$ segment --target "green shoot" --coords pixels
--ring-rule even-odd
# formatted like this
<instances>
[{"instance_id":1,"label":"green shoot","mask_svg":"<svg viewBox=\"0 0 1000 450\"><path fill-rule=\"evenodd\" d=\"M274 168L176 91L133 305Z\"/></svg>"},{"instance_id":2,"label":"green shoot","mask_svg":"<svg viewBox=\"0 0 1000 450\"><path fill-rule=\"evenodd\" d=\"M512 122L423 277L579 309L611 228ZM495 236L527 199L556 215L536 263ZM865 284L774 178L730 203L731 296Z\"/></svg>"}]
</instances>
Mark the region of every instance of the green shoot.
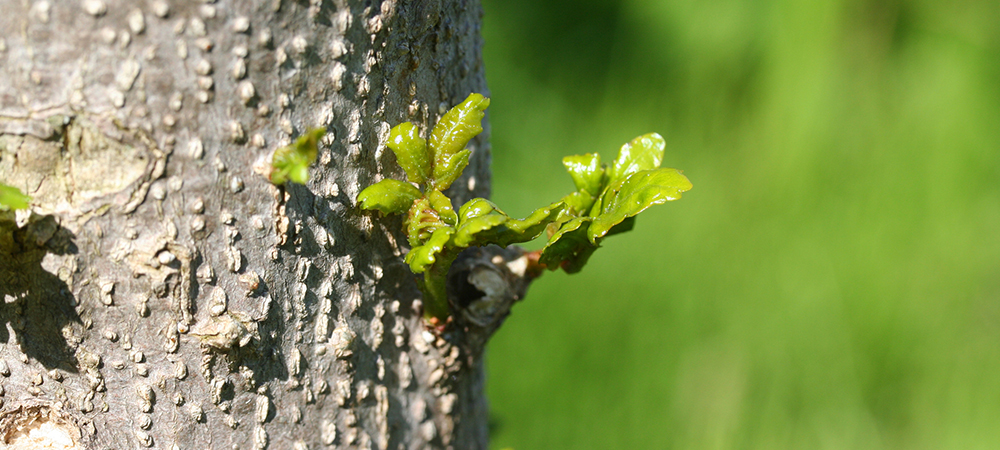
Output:
<instances>
[{"instance_id":1,"label":"green shoot","mask_svg":"<svg viewBox=\"0 0 1000 450\"><path fill-rule=\"evenodd\" d=\"M273 184L282 185L289 181L305 185L309 178L308 167L316 160L318 152L317 144L327 131L323 128L315 128L308 131L297 139L294 143L276 150L272 157L269 179Z\"/></svg>"},{"instance_id":2,"label":"green shoot","mask_svg":"<svg viewBox=\"0 0 1000 450\"><path fill-rule=\"evenodd\" d=\"M415 125L407 121L391 129L388 145L393 151L409 182L385 179L363 190L358 196L358 203L363 210L377 210L385 214L404 214L410 250L404 258L411 271L420 276L418 283L424 295L424 317L433 326L444 326L450 314L446 284L449 267L460 252L469 247L493 244L503 246L530 241L547 232L548 242L538 256L538 263L552 270L561 269L569 273L579 272L604 238L632 229L636 215L651 206L680 198L693 185L677 169L660 168L666 142L656 133L639 136L623 146L611 166L603 165L598 154L569 156L562 160L577 189L562 199L536 210L523 219L511 218L489 200L476 198L456 209L444 192L460 175L469 162L468 142L482 131L481 121L490 100L479 94L471 94L466 100L446 113L430 132L430 141L421 138Z\"/></svg>"}]
</instances>

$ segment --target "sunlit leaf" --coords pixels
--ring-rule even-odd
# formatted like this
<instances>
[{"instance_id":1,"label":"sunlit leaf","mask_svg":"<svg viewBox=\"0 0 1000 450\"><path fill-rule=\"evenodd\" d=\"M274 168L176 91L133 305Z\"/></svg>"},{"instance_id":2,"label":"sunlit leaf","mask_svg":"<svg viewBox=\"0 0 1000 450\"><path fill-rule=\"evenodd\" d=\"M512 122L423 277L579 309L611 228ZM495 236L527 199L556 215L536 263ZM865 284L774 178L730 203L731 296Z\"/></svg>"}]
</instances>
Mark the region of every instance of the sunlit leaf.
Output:
<instances>
[{"instance_id":1,"label":"sunlit leaf","mask_svg":"<svg viewBox=\"0 0 1000 450\"><path fill-rule=\"evenodd\" d=\"M363 190L358 196L358 202L361 208L367 210L378 210L385 214L393 214L406 212L418 198L422 197L420 191L411 184L393 179L383 179L383 180Z\"/></svg>"},{"instance_id":2,"label":"sunlit leaf","mask_svg":"<svg viewBox=\"0 0 1000 450\"><path fill-rule=\"evenodd\" d=\"M454 238L454 244L459 247L480 246L492 244L504 247L512 244L526 242L534 239L540 235L548 224L555 220L565 206L561 201L533 211L529 216L523 219L512 219L501 211L490 208L484 208L487 212L482 214L463 219Z\"/></svg>"},{"instance_id":3,"label":"sunlit leaf","mask_svg":"<svg viewBox=\"0 0 1000 450\"><path fill-rule=\"evenodd\" d=\"M0 183L0 210L5 211L12 210L25 209L29 207L30 197L24 194L17 188L9 186Z\"/></svg>"},{"instance_id":4,"label":"sunlit leaf","mask_svg":"<svg viewBox=\"0 0 1000 450\"><path fill-rule=\"evenodd\" d=\"M563 158L563 163L571 177L578 191L584 191L595 196L600 194L603 184L603 180L605 169L601 164L600 159L600 154L589 154L568 156Z\"/></svg>"},{"instance_id":5,"label":"sunlit leaf","mask_svg":"<svg viewBox=\"0 0 1000 450\"><path fill-rule=\"evenodd\" d=\"M468 164L469 152L463 149L473 137L482 132L481 122L490 101L480 94L475 93L470 95L467 99L447 112L433 128L430 137L430 146L434 155L433 172L433 186L439 190L445 190L461 173Z\"/></svg>"},{"instance_id":6,"label":"sunlit leaf","mask_svg":"<svg viewBox=\"0 0 1000 450\"><path fill-rule=\"evenodd\" d=\"M488 231L500 226L507 222L510 218L505 215L496 211L495 211L463 221L459 226L454 239L454 244L459 247L467 247L479 245L485 238L481 235Z\"/></svg>"},{"instance_id":7,"label":"sunlit leaf","mask_svg":"<svg viewBox=\"0 0 1000 450\"><path fill-rule=\"evenodd\" d=\"M309 180L308 168L317 158L318 151L317 146L319 141L326 133L325 128L316 128L308 131L290 145L276 150L273 155L271 165L272 170L269 176L271 183L280 185L290 181L301 184L305 183Z\"/></svg>"},{"instance_id":8,"label":"sunlit leaf","mask_svg":"<svg viewBox=\"0 0 1000 450\"><path fill-rule=\"evenodd\" d=\"M664 155L665 143L664 139L658 133L650 133L635 138L621 147L619 154L609 170L609 175L612 182L623 178L630 174L645 170L650 170L660 167Z\"/></svg>"},{"instance_id":9,"label":"sunlit leaf","mask_svg":"<svg viewBox=\"0 0 1000 450\"><path fill-rule=\"evenodd\" d=\"M436 190L431 190L427 196L431 207L436 211L437 211L440 217L446 224L454 226L458 224L458 216L454 210L451 200L441 192Z\"/></svg>"},{"instance_id":10,"label":"sunlit leaf","mask_svg":"<svg viewBox=\"0 0 1000 450\"><path fill-rule=\"evenodd\" d=\"M461 206L459 212L460 221L464 221L469 219L487 214L495 210L498 210L497 206L489 200L482 198L474 198Z\"/></svg>"},{"instance_id":11,"label":"sunlit leaf","mask_svg":"<svg viewBox=\"0 0 1000 450\"><path fill-rule=\"evenodd\" d=\"M410 266L412 273L422 273L429 267L436 262L439 256L445 249L445 245L449 240L455 229L451 227L443 227L435 230L429 239L422 245L413 247L407 254L404 260Z\"/></svg>"},{"instance_id":12,"label":"sunlit leaf","mask_svg":"<svg viewBox=\"0 0 1000 450\"><path fill-rule=\"evenodd\" d=\"M614 227L629 217L633 217L653 205L660 204L681 198L681 193L689 190L692 186L689 180L676 169L662 168L663 169L645 170L631 174L610 184L601 201L601 212L593 221L588 230L588 236L591 242L596 243L598 239L606 235Z\"/></svg>"},{"instance_id":13,"label":"sunlit leaf","mask_svg":"<svg viewBox=\"0 0 1000 450\"><path fill-rule=\"evenodd\" d=\"M416 126L410 122L404 122L391 129L387 145L395 153L398 163L404 170L409 181L420 184L424 183L431 178L432 170L432 156L424 139L419 136Z\"/></svg>"}]
</instances>

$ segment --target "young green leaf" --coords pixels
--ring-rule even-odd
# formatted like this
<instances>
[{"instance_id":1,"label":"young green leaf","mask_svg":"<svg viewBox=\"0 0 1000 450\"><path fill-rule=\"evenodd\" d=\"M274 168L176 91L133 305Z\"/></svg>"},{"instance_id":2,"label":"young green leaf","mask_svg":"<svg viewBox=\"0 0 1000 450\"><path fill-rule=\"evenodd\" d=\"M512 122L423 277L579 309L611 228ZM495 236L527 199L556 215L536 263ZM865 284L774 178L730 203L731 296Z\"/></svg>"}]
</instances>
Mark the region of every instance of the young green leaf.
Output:
<instances>
[{"instance_id":1,"label":"young green leaf","mask_svg":"<svg viewBox=\"0 0 1000 450\"><path fill-rule=\"evenodd\" d=\"M470 140L483 131L481 123L485 110L489 105L490 101L479 93L470 94L467 99L447 112L433 128L430 137L430 146L434 154L433 173L433 186L439 190L445 190L461 173L468 164L469 150L463 150Z\"/></svg>"},{"instance_id":2,"label":"young green leaf","mask_svg":"<svg viewBox=\"0 0 1000 450\"><path fill-rule=\"evenodd\" d=\"M21 209L25 209L29 207L30 197L24 194L17 188L9 186L0 183L0 211L16 210Z\"/></svg>"},{"instance_id":3,"label":"young green leaf","mask_svg":"<svg viewBox=\"0 0 1000 450\"><path fill-rule=\"evenodd\" d=\"M627 218L635 216L650 206L663 203L681 198L681 193L689 190L692 186L689 180L676 169L668 168L638 171L611 183L603 196L601 213L594 219L588 230L588 236L591 242L596 244L598 239L605 236L614 227Z\"/></svg>"},{"instance_id":4,"label":"young green leaf","mask_svg":"<svg viewBox=\"0 0 1000 450\"><path fill-rule=\"evenodd\" d=\"M483 236L488 231L499 227L508 221L509 217L495 210L486 214L471 218L462 222L456 232L453 242L456 247L464 248L473 246L484 245L484 242L493 242L487 237Z\"/></svg>"},{"instance_id":5,"label":"young green leaf","mask_svg":"<svg viewBox=\"0 0 1000 450\"><path fill-rule=\"evenodd\" d=\"M420 184L426 183L432 175L432 156L427 147L425 139L421 138L415 125L410 122L404 122L392 128L389 137L388 146L396 155L398 164L403 168L409 181Z\"/></svg>"},{"instance_id":6,"label":"young green leaf","mask_svg":"<svg viewBox=\"0 0 1000 450\"><path fill-rule=\"evenodd\" d=\"M405 221L407 226L408 240L411 246L416 246L421 245L430 238L432 233L441 228L450 226L443 222L439 214L431 205L429 199L425 197L421 197L414 202L407 213L407 217Z\"/></svg>"},{"instance_id":7,"label":"young green leaf","mask_svg":"<svg viewBox=\"0 0 1000 450\"><path fill-rule=\"evenodd\" d=\"M621 147L618 157L613 163L609 174L612 181L618 180L632 173L658 168L662 162L665 146L665 140L658 133L649 133L635 138Z\"/></svg>"},{"instance_id":8,"label":"young green leaf","mask_svg":"<svg viewBox=\"0 0 1000 450\"><path fill-rule=\"evenodd\" d=\"M561 268L568 273L575 273L581 270L598 246L587 238L587 229L592 219L585 217L577 217L563 224L549 239L548 243L543 249L538 262L553 270Z\"/></svg>"},{"instance_id":9,"label":"young green leaf","mask_svg":"<svg viewBox=\"0 0 1000 450\"><path fill-rule=\"evenodd\" d=\"M458 216L454 210L451 200L445 195L439 191L435 190L431 190L427 196L431 207L436 211L437 211L442 221L448 225L455 226L458 224Z\"/></svg>"},{"instance_id":10,"label":"young green leaf","mask_svg":"<svg viewBox=\"0 0 1000 450\"><path fill-rule=\"evenodd\" d=\"M565 204L557 202L537 210L524 219L512 219L501 211L494 209L484 214L465 219L461 222L453 240L455 245L459 247L480 246L494 244L503 247L516 243L526 242L536 238L544 231L546 226L554 221L562 211Z\"/></svg>"},{"instance_id":11,"label":"young green leaf","mask_svg":"<svg viewBox=\"0 0 1000 450\"><path fill-rule=\"evenodd\" d=\"M416 274L422 273L429 267L434 264L445 249L446 244L454 233L455 229L451 227L443 227L435 230L427 242L422 245L413 247L405 256L404 261L409 264L412 272Z\"/></svg>"},{"instance_id":12,"label":"young green leaf","mask_svg":"<svg viewBox=\"0 0 1000 450\"><path fill-rule=\"evenodd\" d=\"M494 210L499 211L498 207L490 201L483 198L474 198L461 206L459 211L460 223L461 223L472 218L482 216L494 211Z\"/></svg>"},{"instance_id":13,"label":"young green leaf","mask_svg":"<svg viewBox=\"0 0 1000 450\"><path fill-rule=\"evenodd\" d=\"M367 210L378 210L385 214L396 214L405 212L413 205L414 201L423 196L419 190L410 184L393 179L385 179L364 189L358 196L357 200L361 208Z\"/></svg>"},{"instance_id":14,"label":"young green leaf","mask_svg":"<svg viewBox=\"0 0 1000 450\"><path fill-rule=\"evenodd\" d=\"M272 156L270 180L273 184L280 185L290 181L301 184L305 183L309 180L308 167L316 160L318 152L317 144L327 131L323 128L315 128L306 132L290 145L277 149Z\"/></svg>"},{"instance_id":15,"label":"young green leaf","mask_svg":"<svg viewBox=\"0 0 1000 450\"><path fill-rule=\"evenodd\" d=\"M563 158L563 163L572 178L577 190L589 193L593 196L599 195L603 186L603 181L605 169L601 164L600 159L600 154L571 155Z\"/></svg>"}]
</instances>

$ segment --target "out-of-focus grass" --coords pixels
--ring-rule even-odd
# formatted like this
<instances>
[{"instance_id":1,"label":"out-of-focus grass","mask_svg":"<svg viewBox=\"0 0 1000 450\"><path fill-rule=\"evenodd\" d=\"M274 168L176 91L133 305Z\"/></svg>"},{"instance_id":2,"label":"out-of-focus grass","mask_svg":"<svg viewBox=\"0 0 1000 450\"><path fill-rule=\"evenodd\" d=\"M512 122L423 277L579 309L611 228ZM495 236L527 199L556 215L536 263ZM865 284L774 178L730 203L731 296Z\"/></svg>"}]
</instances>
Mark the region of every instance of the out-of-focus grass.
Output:
<instances>
[{"instance_id":1,"label":"out-of-focus grass","mask_svg":"<svg viewBox=\"0 0 1000 450\"><path fill-rule=\"evenodd\" d=\"M558 161L563 155L597 151L610 159L623 142L653 130L668 138L665 166L681 168L696 186L683 199L645 212L632 233L610 238L580 275L547 274L538 280L490 345L488 386L494 417L493 448L862 449L986 449L1000 441L1000 230L1000 3L989 1L837 1L485 0L486 68L490 85L495 201L513 214L523 214L568 192L573 185Z\"/></svg>"}]
</instances>

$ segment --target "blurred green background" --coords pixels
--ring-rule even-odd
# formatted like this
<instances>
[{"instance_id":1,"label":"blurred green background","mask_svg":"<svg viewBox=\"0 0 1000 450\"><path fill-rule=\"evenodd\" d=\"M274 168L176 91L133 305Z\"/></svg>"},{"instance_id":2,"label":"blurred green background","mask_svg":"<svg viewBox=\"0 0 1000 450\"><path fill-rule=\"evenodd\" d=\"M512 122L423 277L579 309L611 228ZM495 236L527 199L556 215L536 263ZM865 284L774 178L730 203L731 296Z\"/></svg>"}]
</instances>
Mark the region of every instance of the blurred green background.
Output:
<instances>
[{"instance_id":1,"label":"blurred green background","mask_svg":"<svg viewBox=\"0 0 1000 450\"><path fill-rule=\"evenodd\" d=\"M572 190L559 159L564 155L598 151L609 161L621 144L642 133L657 131L669 142L664 166L681 168L695 186L683 199L644 212L632 233L610 238L580 275L549 273L539 279L491 343L488 361L494 449L993 449L1000 443L1000 4L990 1L508 0L485 0L486 72L490 88L495 201L513 215L522 215Z\"/></svg>"}]
</instances>

